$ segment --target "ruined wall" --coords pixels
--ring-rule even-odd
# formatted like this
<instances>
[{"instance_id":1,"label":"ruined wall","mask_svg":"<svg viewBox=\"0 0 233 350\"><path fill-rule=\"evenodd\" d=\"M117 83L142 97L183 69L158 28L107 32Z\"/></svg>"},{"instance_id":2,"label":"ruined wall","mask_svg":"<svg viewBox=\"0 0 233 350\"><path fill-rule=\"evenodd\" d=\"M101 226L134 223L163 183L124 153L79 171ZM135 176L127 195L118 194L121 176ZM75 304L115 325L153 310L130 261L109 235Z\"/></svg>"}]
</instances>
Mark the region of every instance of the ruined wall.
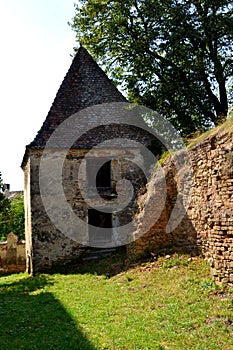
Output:
<instances>
[{"instance_id":1,"label":"ruined wall","mask_svg":"<svg viewBox=\"0 0 233 350\"><path fill-rule=\"evenodd\" d=\"M11 233L7 235L7 241L4 241L0 242L0 271L4 272L11 271L17 272L18 271L24 271L26 267L25 252L25 242L23 241L18 241L18 236L12 233Z\"/></svg>"},{"instance_id":2,"label":"ruined wall","mask_svg":"<svg viewBox=\"0 0 233 350\"><path fill-rule=\"evenodd\" d=\"M213 277L216 282L228 282L233 284L233 155L232 151L233 147L232 133L220 130L218 133L207 138L198 144L190 150L190 156L192 160L194 171L194 177L195 187L192 201L188 213L197 233L197 242L200 247L203 255L210 261Z\"/></svg>"},{"instance_id":3,"label":"ruined wall","mask_svg":"<svg viewBox=\"0 0 233 350\"><path fill-rule=\"evenodd\" d=\"M128 251L131 256L137 257L142 255L149 251L156 251L163 249L171 248L190 252L199 250L210 263L213 277L217 283L227 282L233 284L233 174L232 133L220 129L217 133L210 135L189 149L189 156L191 160L194 172L193 180L194 180L191 200L185 216L177 228L170 233L166 233L166 226L176 201L179 186L177 174L172 159L167 159L163 166L165 172L167 196L166 201L159 219L155 220L154 215L160 202L158 189L162 188L162 180L158 177L154 176L148 186L147 194L141 198L141 211L138 215L138 228L142 219L148 224L148 232L128 247ZM183 177L187 176L184 168Z\"/></svg>"}]
</instances>

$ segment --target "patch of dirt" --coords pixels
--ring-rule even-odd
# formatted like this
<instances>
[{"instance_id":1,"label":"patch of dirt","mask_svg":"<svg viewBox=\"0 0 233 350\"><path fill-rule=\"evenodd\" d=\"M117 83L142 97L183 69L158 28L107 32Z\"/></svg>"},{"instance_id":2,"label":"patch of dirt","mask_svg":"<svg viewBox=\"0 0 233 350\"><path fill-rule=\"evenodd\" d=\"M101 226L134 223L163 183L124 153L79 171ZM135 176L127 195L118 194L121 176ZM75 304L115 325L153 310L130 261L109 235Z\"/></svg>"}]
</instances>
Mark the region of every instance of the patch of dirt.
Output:
<instances>
[{"instance_id":1,"label":"patch of dirt","mask_svg":"<svg viewBox=\"0 0 233 350\"><path fill-rule=\"evenodd\" d=\"M161 265L155 262L153 262L145 266L140 266L138 269L138 271L142 272L149 271L154 270L152 269L157 269L161 267Z\"/></svg>"},{"instance_id":2,"label":"patch of dirt","mask_svg":"<svg viewBox=\"0 0 233 350\"><path fill-rule=\"evenodd\" d=\"M209 325L210 325L216 322L217 321L221 322L223 324L227 327L233 327L233 318L230 317L217 315L217 316L210 317L206 319L206 324Z\"/></svg>"},{"instance_id":3,"label":"patch of dirt","mask_svg":"<svg viewBox=\"0 0 233 350\"><path fill-rule=\"evenodd\" d=\"M221 290L217 290L213 291L208 295L212 296L216 296L221 300L226 300L232 298L233 300L233 292L229 292Z\"/></svg>"}]
</instances>

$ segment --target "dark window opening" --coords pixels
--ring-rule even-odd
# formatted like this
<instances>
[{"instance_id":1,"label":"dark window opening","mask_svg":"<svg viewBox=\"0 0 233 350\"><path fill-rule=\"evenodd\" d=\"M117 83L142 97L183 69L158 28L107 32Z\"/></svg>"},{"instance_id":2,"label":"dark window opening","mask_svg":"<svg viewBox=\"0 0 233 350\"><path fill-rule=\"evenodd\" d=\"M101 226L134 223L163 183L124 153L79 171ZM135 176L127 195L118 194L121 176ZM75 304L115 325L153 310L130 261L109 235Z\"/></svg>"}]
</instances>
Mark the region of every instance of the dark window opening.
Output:
<instances>
[{"instance_id":1,"label":"dark window opening","mask_svg":"<svg viewBox=\"0 0 233 350\"><path fill-rule=\"evenodd\" d=\"M104 163L99 170L96 177L96 188L111 188L111 161L108 161Z\"/></svg>"},{"instance_id":2,"label":"dark window opening","mask_svg":"<svg viewBox=\"0 0 233 350\"><path fill-rule=\"evenodd\" d=\"M93 209L89 209L88 212L88 223L93 226L89 226L89 244L92 246L104 245L104 244L113 242L112 241L112 214L110 213L106 213ZM101 230L102 228L106 228L106 230Z\"/></svg>"},{"instance_id":3,"label":"dark window opening","mask_svg":"<svg viewBox=\"0 0 233 350\"><path fill-rule=\"evenodd\" d=\"M89 209L88 212L88 223L94 226L102 228L112 228L112 214L110 213L101 212L95 209Z\"/></svg>"},{"instance_id":4,"label":"dark window opening","mask_svg":"<svg viewBox=\"0 0 233 350\"><path fill-rule=\"evenodd\" d=\"M88 159L87 164L87 183L88 193L91 197L95 192L97 189L97 191L101 197L106 198L110 196L111 196L112 191L111 170L111 160L106 161L102 158L94 158Z\"/></svg>"}]
</instances>

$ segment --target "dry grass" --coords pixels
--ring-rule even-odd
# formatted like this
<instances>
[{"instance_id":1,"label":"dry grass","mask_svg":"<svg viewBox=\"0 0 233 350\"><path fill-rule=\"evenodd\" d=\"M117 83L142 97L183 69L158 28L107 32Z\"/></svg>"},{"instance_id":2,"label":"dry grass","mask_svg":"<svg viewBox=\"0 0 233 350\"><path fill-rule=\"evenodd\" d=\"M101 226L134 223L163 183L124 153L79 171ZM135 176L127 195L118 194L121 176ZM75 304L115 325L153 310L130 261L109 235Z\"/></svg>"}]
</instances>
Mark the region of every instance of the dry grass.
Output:
<instances>
[{"instance_id":1,"label":"dry grass","mask_svg":"<svg viewBox=\"0 0 233 350\"><path fill-rule=\"evenodd\" d=\"M196 137L190 138L186 140L187 147L190 148L194 147L196 145L202 141L206 138L210 137L218 133L226 132L233 133L233 112L228 119L223 123L214 128L207 131Z\"/></svg>"}]
</instances>

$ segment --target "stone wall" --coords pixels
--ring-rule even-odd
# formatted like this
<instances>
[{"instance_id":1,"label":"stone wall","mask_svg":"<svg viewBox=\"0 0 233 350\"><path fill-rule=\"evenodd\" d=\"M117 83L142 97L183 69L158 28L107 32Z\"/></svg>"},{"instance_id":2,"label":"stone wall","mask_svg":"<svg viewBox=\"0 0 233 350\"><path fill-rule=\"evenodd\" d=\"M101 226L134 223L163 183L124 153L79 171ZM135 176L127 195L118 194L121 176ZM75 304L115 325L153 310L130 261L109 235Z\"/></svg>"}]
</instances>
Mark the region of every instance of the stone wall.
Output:
<instances>
[{"instance_id":1,"label":"stone wall","mask_svg":"<svg viewBox=\"0 0 233 350\"><path fill-rule=\"evenodd\" d=\"M12 233L11 233L7 235L7 241L4 241L0 242L0 271L2 272L13 271L15 272L20 271L24 271L26 267L25 254L25 242L23 241L18 241L18 236Z\"/></svg>"},{"instance_id":2,"label":"stone wall","mask_svg":"<svg viewBox=\"0 0 233 350\"><path fill-rule=\"evenodd\" d=\"M90 152L86 149L70 149L64 159L62 174L62 187L67 208L62 205L57 179L50 176L53 169L57 169L57 160L61 155L59 150L29 150L28 160L24 167L25 181L25 194L26 246L27 267L28 273L34 273L68 263L80 258L85 246L106 247L114 246L114 241L122 243L122 237L118 237L117 227L115 227L111 237L100 237L97 226L94 233L90 231L89 222L91 214L90 208L92 208L87 199L91 199L93 206L101 212L108 203L113 200L112 193L105 192L105 188L101 188L101 193L97 196L94 192L95 183L89 183L89 175L95 162L113 159L111 163L111 192L115 192L122 201L127 200L125 195L126 189L122 183L122 189L119 181L126 178L136 187L136 193L143 188L142 184L144 180L142 174L138 174L139 168L133 171L130 160L125 162L126 157L135 161L140 164L143 158L138 149L106 149L94 149ZM134 196L127 210L112 216L112 220L122 225L128 222L137 210L137 202ZM41 183L39 181L39 174L42 154L46 161L45 172L41 177ZM41 193L41 184L43 185L42 195L51 206L45 208ZM50 218L53 211L56 211L56 226ZM76 225L74 216L82 221L84 225ZM119 202L118 206L127 207L127 203ZM97 241L94 241L94 235L99 237ZM101 202L99 199L99 195L103 197Z\"/></svg>"},{"instance_id":3,"label":"stone wall","mask_svg":"<svg viewBox=\"0 0 233 350\"><path fill-rule=\"evenodd\" d=\"M80 257L80 245L67 237L59 231L51 221L45 209L41 198L39 180L39 171L40 161L42 154L42 150L36 150L30 152L27 163L24 168L25 184L25 211L26 229L25 233L26 243L26 249L27 271L33 274L39 271L43 271L51 268L58 263L63 264L72 260L72 259ZM66 176L72 178L77 169L71 167ZM49 197L50 195L50 191L56 183L47 183ZM69 191L73 192L74 179L69 187ZM50 166L53 166L53 160L51 159ZM54 160L56 157L56 153L54 153ZM66 218L64 218L64 225L66 222ZM73 205L71 201L69 205ZM66 186L66 180L64 185Z\"/></svg>"},{"instance_id":4,"label":"stone wall","mask_svg":"<svg viewBox=\"0 0 233 350\"><path fill-rule=\"evenodd\" d=\"M138 215L138 231L142 220L147 223L148 229L146 233L132 244L128 246L128 252L131 256L138 257L148 252L171 248L181 251L193 252L198 251L210 262L213 279L218 283L229 283L233 285L233 174L232 133L220 128L217 132L211 134L188 150L194 172L192 194L191 201L181 223L170 233L166 232L166 227L176 201L179 190L178 178L172 158L167 159L163 165L163 169L165 173L167 197L160 216L157 221L154 216L157 211L158 203L163 202L160 198L163 189L161 178L154 175L148 187L147 194L140 198L141 211ZM187 174L183 168L183 174L179 174L179 182L181 177L188 179Z\"/></svg>"}]
</instances>

